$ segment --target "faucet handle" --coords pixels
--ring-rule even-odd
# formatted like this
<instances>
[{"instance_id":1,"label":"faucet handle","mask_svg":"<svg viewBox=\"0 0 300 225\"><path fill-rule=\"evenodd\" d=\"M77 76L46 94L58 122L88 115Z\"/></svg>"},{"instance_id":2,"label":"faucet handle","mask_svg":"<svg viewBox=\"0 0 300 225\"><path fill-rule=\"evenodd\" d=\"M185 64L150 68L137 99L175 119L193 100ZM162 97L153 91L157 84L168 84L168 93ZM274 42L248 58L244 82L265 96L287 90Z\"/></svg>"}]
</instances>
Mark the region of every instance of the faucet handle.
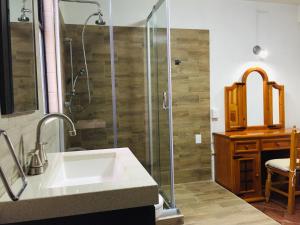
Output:
<instances>
[{"instance_id":1,"label":"faucet handle","mask_svg":"<svg viewBox=\"0 0 300 225\"><path fill-rule=\"evenodd\" d=\"M30 167L38 167L42 166L41 160L39 156L39 154L36 150L34 153L33 151L30 162Z\"/></svg>"},{"instance_id":2,"label":"faucet handle","mask_svg":"<svg viewBox=\"0 0 300 225\"><path fill-rule=\"evenodd\" d=\"M24 154L22 161L23 171L24 169L26 175L28 172L29 167L31 162L31 160L36 150L34 149L28 152L29 153Z\"/></svg>"},{"instance_id":3,"label":"faucet handle","mask_svg":"<svg viewBox=\"0 0 300 225\"><path fill-rule=\"evenodd\" d=\"M29 166L28 173L30 175L35 175L43 173L44 169L43 164L40 158L39 153L38 151L34 151L31 155L32 155L31 158Z\"/></svg>"}]
</instances>

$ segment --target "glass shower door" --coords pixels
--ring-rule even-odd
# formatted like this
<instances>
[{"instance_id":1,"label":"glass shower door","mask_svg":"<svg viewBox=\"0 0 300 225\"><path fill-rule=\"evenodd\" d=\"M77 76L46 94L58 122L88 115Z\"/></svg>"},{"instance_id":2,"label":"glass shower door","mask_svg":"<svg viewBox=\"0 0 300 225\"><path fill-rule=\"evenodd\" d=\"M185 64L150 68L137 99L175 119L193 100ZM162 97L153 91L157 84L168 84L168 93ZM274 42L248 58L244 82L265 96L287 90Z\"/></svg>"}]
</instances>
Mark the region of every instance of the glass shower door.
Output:
<instances>
[{"instance_id":1,"label":"glass shower door","mask_svg":"<svg viewBox=\"0 0 300 225\"><path fill-rule=\"evenodd\" d=\"M172 100L171 95L172 91L171 87L170 52L170 39L169 16L169 12L168 1L162 0L155 6L147 21L147 55L148 61L148 101L149 105L148 109L149 117L149 142L151 157L151 169L152 175L159 185L160 191L168 205L173 208L175 207L174 193L173 154L172 116Z\"/></svg>"}]
</instances>

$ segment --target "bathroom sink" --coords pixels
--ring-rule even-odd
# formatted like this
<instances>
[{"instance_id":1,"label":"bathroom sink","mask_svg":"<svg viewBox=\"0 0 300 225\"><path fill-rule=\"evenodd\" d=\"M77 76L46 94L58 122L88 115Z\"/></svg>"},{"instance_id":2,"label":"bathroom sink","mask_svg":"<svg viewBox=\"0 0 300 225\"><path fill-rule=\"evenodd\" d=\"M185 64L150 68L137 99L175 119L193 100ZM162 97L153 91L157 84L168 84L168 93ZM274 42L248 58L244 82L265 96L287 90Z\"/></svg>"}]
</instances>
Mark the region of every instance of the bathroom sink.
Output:
<instances>
[{"instance_id":1,"label":"bathroom sink","mask_svg":"<svg viewBox=\"0 0 300 225\"><path fill-rule=\"evenodd\" d=\"M122 166L115 152L107 153L96 152L96 153L91 152L91 154L76 154L64 155L60 160L47 186L49 188L53 188L62 187L83 185L100 183L113 181L118 179L122 174Z\"/></svg>"},{"instance_id":2,"label":"bathroom sink","mask_svg":"<svg viewBox=\"0 0 300 225\"><path fill-rule=\"evenodd\" d=\"M0 199L0 225L5 224L64 217L86 214L104 212L122 209L134 208L158 204L158 189L157 184L134 155L128 148L116 148L114 149L104 149L85 151L49 153L48 158L49 165L45 172L39 175L27 177L28 185L21 196L19 201L12 202L6 193ZM12 186L13 190L18 190L22 182L19 178Z\"/></svg>"}]
</instances>

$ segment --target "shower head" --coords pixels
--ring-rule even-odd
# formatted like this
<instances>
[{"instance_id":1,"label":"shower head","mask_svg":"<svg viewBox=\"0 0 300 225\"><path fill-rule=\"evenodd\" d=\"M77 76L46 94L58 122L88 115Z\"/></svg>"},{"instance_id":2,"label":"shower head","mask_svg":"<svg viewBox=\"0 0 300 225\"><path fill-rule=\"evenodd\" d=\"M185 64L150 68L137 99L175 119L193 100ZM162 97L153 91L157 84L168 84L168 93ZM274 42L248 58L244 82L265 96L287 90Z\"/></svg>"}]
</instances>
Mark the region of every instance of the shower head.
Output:
<instances>
[{"instance_id":1,"label":"shower head","mask_svg":"<svg viewBox=\"0 0 300 225\"><path fill-rule=\"evenodd\" d=\"M18 19L19 22L29 22L29 17L28 17L25 15L21 15Z\"/></svg>"},{"instance_id":2,"label":"shower head","mask_svg":"<svg viewBox=\"0 0 300 225\"><path fill-rule=\"evenodd\" d=\"M100 10L99 12L95 14L99 17L98 20L95 21L95 24L98 25L104 25L107 23L103 20L103 16L102 18L103 14L101 12Z\"/></svg>"},{"instance_id":3,"label":"shower head","mask_svg":"<svg viewBox=\"0 0 300 225\"><path fill-rule=\"evenodd\" d=\"M31 11L30 10L25 8L24 6L21 10L21 14L19 18L18 16L18 21L21 22L29 22L30 19L29 18L26 14L26 13L30 13Z\"/></svg>"},{"instance_id":4,"label":"shower head","mask_svg":"<svg viewBox=\"0 0 300 225\"><path fill-rule=\"evenodd\" d=\"M95 23L96 25L100 25L101 26L106 25L106 23L107 22L103 21L103 19L101 20L96 20Z\"/></svg>"}]
</instances>

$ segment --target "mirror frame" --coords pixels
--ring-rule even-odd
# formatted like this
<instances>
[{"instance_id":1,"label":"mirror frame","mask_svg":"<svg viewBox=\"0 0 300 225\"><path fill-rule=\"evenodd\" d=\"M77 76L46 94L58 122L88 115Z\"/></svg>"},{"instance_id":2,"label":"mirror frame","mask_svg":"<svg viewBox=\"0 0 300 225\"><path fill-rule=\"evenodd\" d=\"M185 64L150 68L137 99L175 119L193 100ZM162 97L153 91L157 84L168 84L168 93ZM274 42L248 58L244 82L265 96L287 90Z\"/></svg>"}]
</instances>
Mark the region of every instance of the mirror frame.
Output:
<instances>
[{"instance_id":1,"label":"mirror frame","mask_svg":"<svg viewBox=\"0 0 300 225\"><path fill-rule=\"evenodd\" d=\"M10 31L9 12L9 5L8 0L1 0L0 3L0 47L1 51L0 56L0 96L1 114L3 115L10 114L14 112L14 107L13 84L12 74L11 51Z\"/></svg>"},{"instance_id":2,"label":"mirror frame","mask_svg":"<svg viewBox=\"0 0 300 225\"><path fill-rule=\"evenodd\" d=\"M275 82L270 82L267 73L261 67L257 67L250 68L243 74L241 82L237 82L230 86L225 88L225 127L226 131L248 130L259 129L279 129L285 127L285 115L284 92L284 86L280 85ZM247 126L247 77L254 72L260 74L263 80L263 100L264 104L263 108L264 112L264 123L260 126ZM278 89L279 91L279 124L273 124L273 88Z\"/></svg>"},{"instance_id":3,"label":"mirror frame","mask_svg":"<svg viewBox=\"0 0 300 225\"><path fill-rule=\"evenodd\" d=\"M33 25L33 44L35 68L33 76L34 77L35 91L35 97L36 101L35 104L35 108L30 109L18 112L15 112L15 106L13 82L12 55L11 34L10 17L10 13L9 0L1 0L0 3L0 59L0 99L1 115L31 113L39 109L38 83L37 78L37 63L36 34L35 25L36 21L35 17L34 0L32 0ZM41 14L42 0L36 0L38 8L39 23L43 15Z\"/></svg>"}]
</instances>

